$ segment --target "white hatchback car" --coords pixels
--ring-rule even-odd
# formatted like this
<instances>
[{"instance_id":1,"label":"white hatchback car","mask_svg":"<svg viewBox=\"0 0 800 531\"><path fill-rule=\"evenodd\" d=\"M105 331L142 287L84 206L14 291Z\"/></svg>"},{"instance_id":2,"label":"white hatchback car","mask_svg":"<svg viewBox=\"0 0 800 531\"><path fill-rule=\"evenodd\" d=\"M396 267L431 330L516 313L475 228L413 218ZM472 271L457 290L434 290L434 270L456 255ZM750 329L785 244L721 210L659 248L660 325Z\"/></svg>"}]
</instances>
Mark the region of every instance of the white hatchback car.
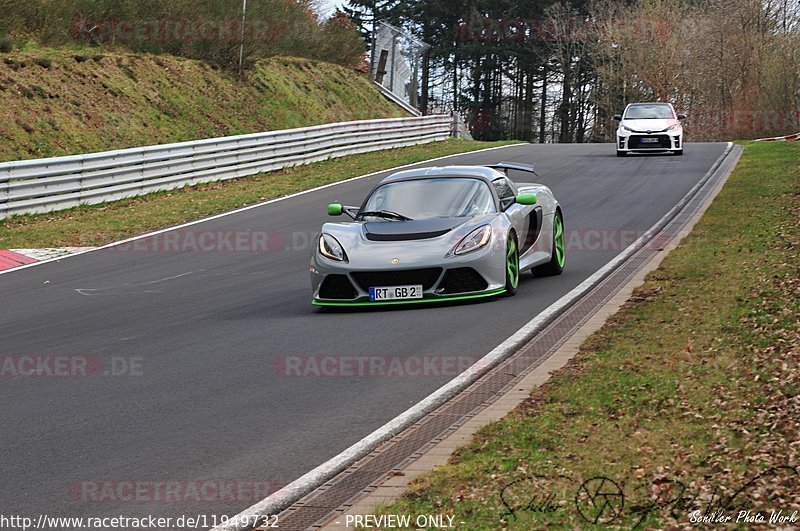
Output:
<instances>
[{"instance_id":1,"label":"white hatchback car","mask_svg":"<svg viewBox=\"0 0 800 531\"><path fill-rule=\"evenodd\" d=\"M624 156L630 152L671 152L679 155L683 155L683 130L680 121L687 117L683 114L677 114L670 103L632 103L627 106L623 115L615 115L614 119L620 121L616 134L617 142L616 150L617 156Z\"/></svg>"}]
</instances>

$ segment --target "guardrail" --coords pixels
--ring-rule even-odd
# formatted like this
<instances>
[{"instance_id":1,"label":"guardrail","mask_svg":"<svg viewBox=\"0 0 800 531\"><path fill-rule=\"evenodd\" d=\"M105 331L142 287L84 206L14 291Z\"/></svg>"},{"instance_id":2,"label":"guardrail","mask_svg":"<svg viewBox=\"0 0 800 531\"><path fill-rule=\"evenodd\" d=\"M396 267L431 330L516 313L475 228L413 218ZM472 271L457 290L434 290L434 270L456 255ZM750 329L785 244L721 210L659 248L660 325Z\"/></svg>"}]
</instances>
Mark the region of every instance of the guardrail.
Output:
<instances>
[{"instance_id":1,"label":"guardrail","mask_svg":"<svg viewBox=\"0 0 800 531\"><path fill-rule=\"evenodd\" d=\"M336 157L443 140L451 136L453 120L449 115L345 122L302 128L128 149L81 155L0 163L0 219L19 214L50 212L86 204L94 204L202 183L235 178Z\"/></svg>"}]
</instances>

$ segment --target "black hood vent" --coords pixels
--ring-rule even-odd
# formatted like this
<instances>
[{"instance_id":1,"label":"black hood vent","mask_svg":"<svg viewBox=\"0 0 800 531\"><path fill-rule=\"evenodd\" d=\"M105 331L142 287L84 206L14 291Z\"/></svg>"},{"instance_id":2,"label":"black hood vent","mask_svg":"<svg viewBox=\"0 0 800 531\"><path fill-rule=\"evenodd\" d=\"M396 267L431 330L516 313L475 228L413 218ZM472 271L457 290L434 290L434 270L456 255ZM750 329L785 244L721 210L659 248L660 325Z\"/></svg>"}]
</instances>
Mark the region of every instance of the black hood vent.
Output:
<instances>
[{"instance_id":1,"label":"black hood vent","mask_svg":"<svg viewBox=\"0 0 800 531\"><path fill-rule=\"evenodd\" d=\"M438 218L422 220L374 222L364 223L364 229L366 238L371 241L382 241L387 242L421 240L439 237L446 234L471 218Z\"/></svg>"},{"instance_id":2,"label":"black hood vent","mask_svg":"<svg viewBox=\"0 0 800 531\"><path fill-rule=\"evenodd\" d=\"M366 236L369 241L406 241L427 239L439 237L451 231L451 229L429 232L404 233L398 234L384 234L367 232Z\"/></svg>"}]
</instances>

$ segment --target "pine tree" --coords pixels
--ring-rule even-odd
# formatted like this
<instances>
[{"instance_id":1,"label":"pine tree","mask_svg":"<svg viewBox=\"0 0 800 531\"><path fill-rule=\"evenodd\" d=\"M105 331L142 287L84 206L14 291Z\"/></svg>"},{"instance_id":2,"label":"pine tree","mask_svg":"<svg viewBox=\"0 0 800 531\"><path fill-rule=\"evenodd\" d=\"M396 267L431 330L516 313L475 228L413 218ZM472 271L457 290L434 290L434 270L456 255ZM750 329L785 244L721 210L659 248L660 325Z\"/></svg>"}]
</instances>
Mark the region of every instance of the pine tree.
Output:
<instances>
[{"instance_id":1,"label":"pine tree","mask_svg":"<svg viewBox=\"0 0 800 531\"><path fill-rule=\"evenodd\" d=\"M404 3L400 0L348 0L347 4L343 8L344 11L357 27L368 46L371 44L372 32L373 24L375 20L387 22L394 25L400 25L401 8Z\"/></svg>"}]
</instances>

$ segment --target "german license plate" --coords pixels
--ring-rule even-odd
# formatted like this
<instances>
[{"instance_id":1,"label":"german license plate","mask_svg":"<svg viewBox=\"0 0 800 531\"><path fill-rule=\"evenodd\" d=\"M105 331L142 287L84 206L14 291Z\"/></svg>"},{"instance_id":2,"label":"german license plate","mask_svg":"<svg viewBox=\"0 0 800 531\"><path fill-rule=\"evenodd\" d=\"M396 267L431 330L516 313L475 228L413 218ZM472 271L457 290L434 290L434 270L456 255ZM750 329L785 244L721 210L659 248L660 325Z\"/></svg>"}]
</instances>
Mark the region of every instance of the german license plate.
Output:
<instances>
[{"instance_id":1,"label":"german license plate","mask_svg":"<svg viewBox=\"0 0 800 531\"><path fill-rule=\"evenodd\" d=\"M654 137L644 137L640 139L641 144L642 143L658 143L659 141L659 139Z\"/></svg>"},{"instance_id":2,"label":"german license plate","mask_svg":"<svg viewBox=\"0 0 800 531\"><path fill-rule=\"evenodd\" d=\"M417 299L423 298L423 289L422 285L409 285L407 286L377 287L370 287L369 291L370 301L396 300Z\"/></svg>"}]
</instances>

